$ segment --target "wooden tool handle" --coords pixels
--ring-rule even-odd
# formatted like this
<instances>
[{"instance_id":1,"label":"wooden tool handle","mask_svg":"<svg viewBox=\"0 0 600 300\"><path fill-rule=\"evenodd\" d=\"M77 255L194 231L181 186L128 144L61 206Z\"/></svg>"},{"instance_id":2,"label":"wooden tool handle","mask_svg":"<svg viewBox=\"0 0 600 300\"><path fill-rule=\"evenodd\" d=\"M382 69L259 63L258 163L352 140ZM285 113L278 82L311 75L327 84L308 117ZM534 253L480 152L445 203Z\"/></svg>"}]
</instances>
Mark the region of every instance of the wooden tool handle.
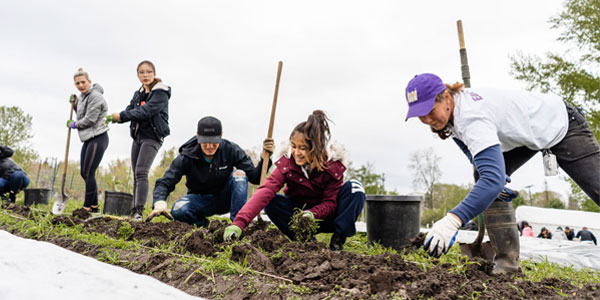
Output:
<instances>
[{"instance_id":1,"label":"wooden tool handle","mask_svg":"<svg viewBox=\"0 0 600 300\"><path fill-rule=\"evenodd\" d=\"M465 49L464 35L463 30L462 21L460 20L457 21L457 26L459 41L459 48L461 49Z\"/></svg>"},{"instance_id":2,"label":"wooden tool handle","mask_svg":"<svg viewBox=\"0 0 600 300\"><path fill-rule=\"evenodd\" d=\"M282 68L282 61L279 61L275 87L274 96L273 100L268 131L267 138L272 138L273 128L278 95L279 86ZM269 153L263 150L261 156L263 160L262 168L261 171L260 184L261 186L264 182L268 168L268 162L270 157Z\"/></svg>"}]
</instances>

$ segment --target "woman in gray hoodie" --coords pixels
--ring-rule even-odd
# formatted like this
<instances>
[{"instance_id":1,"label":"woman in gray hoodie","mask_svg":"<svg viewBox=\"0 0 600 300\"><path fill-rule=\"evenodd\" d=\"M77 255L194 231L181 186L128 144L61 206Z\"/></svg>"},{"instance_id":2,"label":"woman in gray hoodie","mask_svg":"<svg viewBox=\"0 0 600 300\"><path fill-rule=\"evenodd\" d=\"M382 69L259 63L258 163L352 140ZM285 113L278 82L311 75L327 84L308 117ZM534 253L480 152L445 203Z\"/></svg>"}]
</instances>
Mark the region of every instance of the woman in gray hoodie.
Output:
<instances>
[{"instance_id":1,"label":"woman in gray hoodie","mask_svg":"<svg viewBox=\"0 0 600 300\"><path fill-rule=\"evenodd\" d=\"M67 126L73 129L77 129L80 139L83 143L80 158L80 173L85 183L85 197L83 208L91 212L98 212L98 190L95 175L95 173L101 161L109 142L107 131L108 127L105 122L105 118L108 110L106 101L103 96L103 89L98 83L92 84L88 74L80 68L74 75L74 84L81 93L78 97L71 97L71 101L75 101L74 106L77 113L77 121L71 120L67 121Z\"/></svg>"}]
</instances>

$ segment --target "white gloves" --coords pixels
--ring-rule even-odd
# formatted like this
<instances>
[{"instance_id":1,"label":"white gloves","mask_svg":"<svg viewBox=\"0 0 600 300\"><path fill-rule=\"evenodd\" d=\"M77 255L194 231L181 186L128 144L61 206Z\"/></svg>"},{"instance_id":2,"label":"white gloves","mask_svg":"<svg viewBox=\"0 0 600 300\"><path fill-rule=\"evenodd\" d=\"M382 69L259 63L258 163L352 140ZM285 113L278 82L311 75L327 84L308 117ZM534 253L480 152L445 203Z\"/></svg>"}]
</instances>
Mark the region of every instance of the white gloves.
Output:
<instances>
[{"instance_id":1,"label":"white gloves","mask_svg":"<svg viewBox=\"0 0 600 300\"><path fill-rule=\"evenodd\" d=\"M152 212L150 214L146 220L147 223L149 221L155 217L160 216L164 216L170 220L173 220L173 218L169 213L167 207L167 202L163 200L159 200L154 203L154 207Z\"/></svg>"},{"instance_id":2,"label":"white gloves","mask_svg":"<svg viewBox=\"0 0 600 300\"><path fill-rule=\"evenodd\" d=\"M428 254L432 256L438 257L442 254L446 254L455 241L455 239L462 222L452 214L448 213L445 217L436 222L426 236L424 247Z\"/></svg>"}]
</instances>

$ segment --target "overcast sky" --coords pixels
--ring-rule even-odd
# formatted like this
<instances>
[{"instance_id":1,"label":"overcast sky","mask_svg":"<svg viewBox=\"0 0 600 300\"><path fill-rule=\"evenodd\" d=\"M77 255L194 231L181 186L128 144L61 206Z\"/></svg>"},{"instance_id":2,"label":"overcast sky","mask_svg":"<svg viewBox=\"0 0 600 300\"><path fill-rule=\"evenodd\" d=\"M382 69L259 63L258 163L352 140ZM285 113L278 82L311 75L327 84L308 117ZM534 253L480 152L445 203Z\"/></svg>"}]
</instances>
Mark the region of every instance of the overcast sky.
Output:
<instances>
[{"instance_id":1,"label":"overcast sky","mask_svg":"<svg viewBox=\"0 0 600 300\"><path fill-rule=\"evenodd\" d=\"M335 123L332 130L333 139L346 146L354 168L370 162L378 173L385 173L386 188L412 194L412 171L408 167L410 154L432 147L441 158L442 182L460 184L472 183L471 166L455 144L435 137L416 119L404 121L407 109L403 88L414 75L425 72L437 73L445 82L461 81L456 21L462 18L473 86L521 89L526 85L511 78L509 57L519 52L541 55L549 51L560 51L565 47L554 40L559 32L551 29L548 20L562 10L562 0L505 1L173 1L20 1L0 0L0 105L17 105L33 117L33 147L44 157L64 157L69 106L68 97L77 91L73 84L73 74L80 66L90 73L92 82L103 86L110 112L121 112L129 102L134 91L140 87L136 74L136 65L145 58L155 63L158 77L171 87L170 118L171 135L167 137L161 150L180 145L195 133L197 120L206 115L217 116L223 123L224 137L246 148L259 148L267 132L278 60L284 62L274 129L276 144L286 140L294 126L305 119L315 109L323 109ZM531 192L544 190L544 175L539 154L514 174L512 187L520 189L532 184ZM131 143L127 124L110 126L110 143L102 164L118 158L129 158ZM566 195L569 187L560 177L547 177L549 188ZM71 143L71 159L77 159L82 144L75 133Z\"/></svg>"}]
</instances>

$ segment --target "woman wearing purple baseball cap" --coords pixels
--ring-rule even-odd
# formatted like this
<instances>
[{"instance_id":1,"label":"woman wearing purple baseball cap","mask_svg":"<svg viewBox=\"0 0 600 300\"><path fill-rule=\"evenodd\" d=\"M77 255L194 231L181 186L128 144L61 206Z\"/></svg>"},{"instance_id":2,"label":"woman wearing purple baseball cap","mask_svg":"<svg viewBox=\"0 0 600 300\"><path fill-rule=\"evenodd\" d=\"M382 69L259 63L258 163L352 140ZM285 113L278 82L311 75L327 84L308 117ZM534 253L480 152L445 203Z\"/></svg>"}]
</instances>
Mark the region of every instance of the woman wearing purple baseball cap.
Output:
<instances>
[{"instance_id":1,"label":"woman wearing purple baseball cap","mask_svg":"<svg viewBox=\"0 0 600 300\"><path fill-rule=\"evenodd\" d=\"M465 89L462 83L446 84L435 74L426 73L415 76L406 86L406 96L409 108L406 119L416 116L443 139L452 138L474 166L476 182L469 194L443 218L435 223L425 239L425 247L430 254L436 256L446 253L454 243L458 228L482 212L491 242L496 253L494 273L511 273L519 271L519 236L511 201L517 194L504 186L510 175L539 151L543 151L546 175L555 175L559 166L571 177L596 204L600 205L600 147L582 113L556 95L519 91L487 89Z\"/></svg>"}]
</instances>

